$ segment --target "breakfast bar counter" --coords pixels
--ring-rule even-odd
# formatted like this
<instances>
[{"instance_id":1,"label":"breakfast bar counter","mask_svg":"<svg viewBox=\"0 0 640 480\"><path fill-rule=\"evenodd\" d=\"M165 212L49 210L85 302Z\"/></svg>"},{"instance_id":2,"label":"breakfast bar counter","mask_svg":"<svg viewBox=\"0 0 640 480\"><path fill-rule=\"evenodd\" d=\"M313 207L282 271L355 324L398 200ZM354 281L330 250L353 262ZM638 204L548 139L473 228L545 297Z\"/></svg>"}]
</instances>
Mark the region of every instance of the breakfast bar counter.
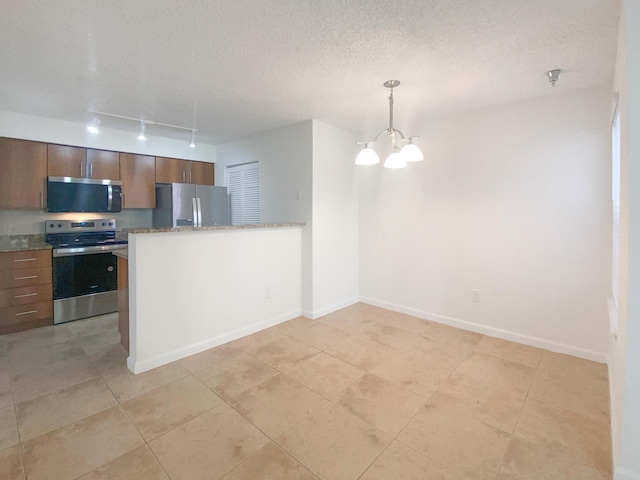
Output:
<instances>
[{"instance_id":1,"label":"breakfast bar counter","mask_svg":"<svg viewBox=\"0 0 640 480\"><path fill-rule=\"evenodd\" d=\"M140 373L239 338L301 315L302 234L304 223L278 223L253 225L204 227L127 229L128 239L128 262L121 258L127 264L129 333L129 349L128 368L135 373Z\"/></svg>"}]
</instances>

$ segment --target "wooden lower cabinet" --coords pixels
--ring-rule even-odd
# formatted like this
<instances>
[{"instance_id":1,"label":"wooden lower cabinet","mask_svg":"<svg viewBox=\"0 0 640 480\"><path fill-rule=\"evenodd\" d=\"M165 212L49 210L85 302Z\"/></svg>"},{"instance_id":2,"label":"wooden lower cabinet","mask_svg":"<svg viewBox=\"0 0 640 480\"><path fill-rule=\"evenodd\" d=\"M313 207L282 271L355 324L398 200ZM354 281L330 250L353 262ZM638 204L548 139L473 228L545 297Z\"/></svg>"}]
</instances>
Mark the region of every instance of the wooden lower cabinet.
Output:
<instances>
[{"instance_id":1,"label":"wooden lower cabinet","mask_svg":"<svg viewBox=\"0 0 640 480\"><path fill-rule=\"evenodd\" d=\"M0 253L0 334L6 334L41 326L53 324L52 281L51 258L51 250L40 250L36 251L24 251Z\"/></svg>"},{"instance_id":2,"label":"wooden lower cabinet","mask_svg":"<svg viewBox=\"0 0 640 480\"><path fill-rule=\"evenodd\" d=\"M118 272L117 287L118 285L118 326L121 339L121 344L129 353L129 300L128 277L128 259L118 256L117 264Z\"/></svg>"}]
</instances>

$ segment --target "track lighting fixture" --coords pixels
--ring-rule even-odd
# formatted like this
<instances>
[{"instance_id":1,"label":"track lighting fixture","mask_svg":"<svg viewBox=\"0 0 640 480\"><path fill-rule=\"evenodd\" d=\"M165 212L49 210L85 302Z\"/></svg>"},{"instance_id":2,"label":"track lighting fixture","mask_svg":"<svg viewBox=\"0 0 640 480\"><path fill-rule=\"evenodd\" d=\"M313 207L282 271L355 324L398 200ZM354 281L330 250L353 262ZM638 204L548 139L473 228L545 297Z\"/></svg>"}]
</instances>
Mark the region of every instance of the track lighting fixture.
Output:
<instances>
[{"instance_id":1,"label":"track lighting fixture","mask_svg":"<svg viewBox=\"0 0 640 480\"><path fill-rule=\"evenodd\" d=\"M185 127L137 118L103 112L89 110L88 112L96 115L116 118L135 122L140 124L137 139L143 141L147 139L146 134L146 126L157 126L174 129L190 131L191 135L189 143L189 147L194 148L196 147L195 139L195 135L198 130L193 128ZM100 124L100 119L96 116L86 128L92 133L98 133L98 127Z\"/></svg>"}]
</instances>

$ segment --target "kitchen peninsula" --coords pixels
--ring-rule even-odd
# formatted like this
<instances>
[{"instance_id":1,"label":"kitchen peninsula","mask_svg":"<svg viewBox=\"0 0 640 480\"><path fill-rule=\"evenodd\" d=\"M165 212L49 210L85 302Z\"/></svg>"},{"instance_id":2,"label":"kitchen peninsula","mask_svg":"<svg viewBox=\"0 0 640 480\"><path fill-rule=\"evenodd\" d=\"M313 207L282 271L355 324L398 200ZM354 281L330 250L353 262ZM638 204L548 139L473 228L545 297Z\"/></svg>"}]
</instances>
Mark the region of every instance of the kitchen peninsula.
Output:
<instances>
[{"instance_id":1,"label":"kitchen peninsula","mask_svg":"<svg viewBox=\"0 0 640 480\"><path fill-rule=\"evenodd\" d=\"M300 315L301 310L302 230L304 223L281 223L252 225L143 229L128 229L129 340L128 368L135 373L140 373L244 336Z\"/></svg>"}]
</instances>

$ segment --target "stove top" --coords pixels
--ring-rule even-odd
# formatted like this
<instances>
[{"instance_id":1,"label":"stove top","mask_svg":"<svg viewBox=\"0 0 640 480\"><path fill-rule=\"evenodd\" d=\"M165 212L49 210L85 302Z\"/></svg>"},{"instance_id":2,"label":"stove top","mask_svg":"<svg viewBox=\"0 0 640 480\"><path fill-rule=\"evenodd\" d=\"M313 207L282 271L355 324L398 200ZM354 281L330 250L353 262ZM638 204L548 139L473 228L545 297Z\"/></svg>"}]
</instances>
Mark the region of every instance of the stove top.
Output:
<instances>
[{"instance_id":1,"label":"stove top","mask_svg":"<svg viewBox=\"0 0 640 480\"><path fill-rule=\"evenodd\" d=\"M71 220L49 220L45 222L46 242L56 248L69 248L93 246L123 245L129 243L125 240L116 239L116 223L115 219L96 219L79 221Z\"/></svg>"}]
</instances>

